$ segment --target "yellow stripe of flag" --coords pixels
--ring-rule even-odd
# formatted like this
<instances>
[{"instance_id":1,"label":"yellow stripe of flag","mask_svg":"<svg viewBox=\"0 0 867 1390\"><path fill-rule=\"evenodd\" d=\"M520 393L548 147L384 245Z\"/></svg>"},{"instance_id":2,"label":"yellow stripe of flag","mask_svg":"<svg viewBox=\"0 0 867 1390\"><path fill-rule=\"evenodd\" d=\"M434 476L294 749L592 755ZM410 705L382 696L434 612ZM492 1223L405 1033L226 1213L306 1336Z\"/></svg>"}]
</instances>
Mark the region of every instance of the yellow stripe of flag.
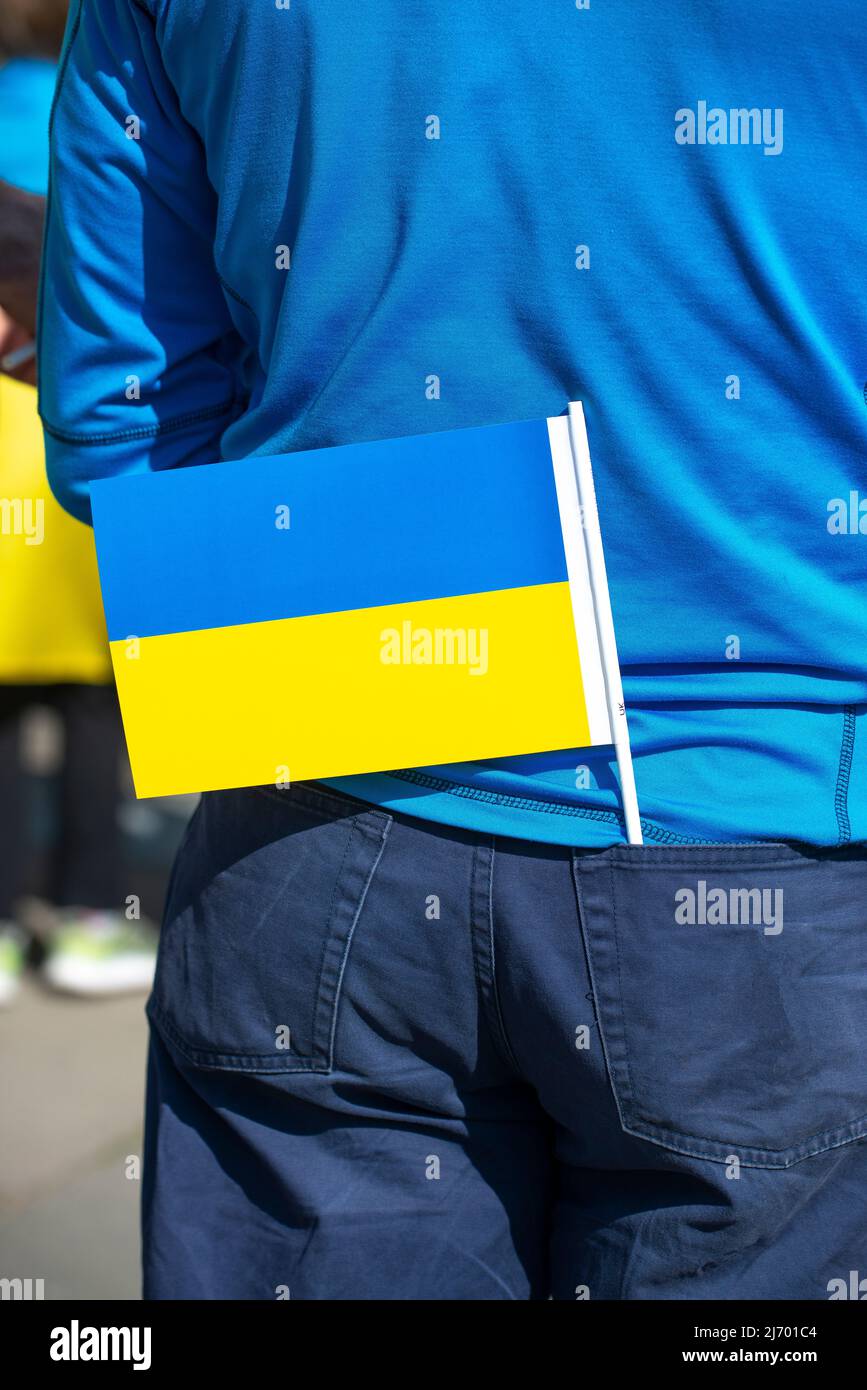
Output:
<instances>
[{"instance_id":1,"label":"yellow stripe of flag","mask_svg":"<svg viewBox=\"0 0 867 1390\"><path fill-rule=\"evenodd\" d=\"M508 756L518 747L527 753L591 743L568 582L509 589L111 642L112 656L126 727L139 731L130 751L138 796L347 775L374 769Z\"/></svg>"}]
</instances>

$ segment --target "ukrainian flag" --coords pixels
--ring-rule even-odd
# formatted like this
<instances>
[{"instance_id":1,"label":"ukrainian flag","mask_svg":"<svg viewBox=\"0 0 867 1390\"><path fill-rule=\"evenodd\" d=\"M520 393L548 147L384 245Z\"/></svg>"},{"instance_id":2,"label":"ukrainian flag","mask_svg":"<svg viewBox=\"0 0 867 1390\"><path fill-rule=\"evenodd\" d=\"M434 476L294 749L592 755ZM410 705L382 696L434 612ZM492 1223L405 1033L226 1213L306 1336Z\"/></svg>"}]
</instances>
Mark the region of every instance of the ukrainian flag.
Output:
<instances>
[{"instance_id":1,"label":"ukrainian flag","mask_svg":"<svg viewBox=\"0 0 867 1390\"><path fill-rule=\"evenodd\" d=\"M137 794L146 796L313 779L612 742L565 416L557 418L336 447L98 482L92 490L98 557L112 656Z\"/></svg>"}]
</instances>

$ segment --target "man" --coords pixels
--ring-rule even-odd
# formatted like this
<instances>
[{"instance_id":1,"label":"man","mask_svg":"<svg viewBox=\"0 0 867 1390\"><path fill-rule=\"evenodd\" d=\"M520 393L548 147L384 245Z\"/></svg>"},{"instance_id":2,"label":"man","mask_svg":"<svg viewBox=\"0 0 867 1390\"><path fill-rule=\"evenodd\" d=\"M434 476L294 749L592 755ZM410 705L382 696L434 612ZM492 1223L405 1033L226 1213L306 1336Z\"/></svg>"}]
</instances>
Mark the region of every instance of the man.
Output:
<instances>
[{"instance_id":1,"label":"man","mask_svg":"<svg viewBox=\"0 0 867 1390\"><path fill-rule=\"evenodd\" d=\"M205 796L174 868L153 1000L144 1214L146 1295L159 1298L824 1298L863 1259L867 1110L860 1042L867 1024L867 768L861 748L867 700L867 528L864 473L867 300L857 283L864 236L861 200L867 37L856 0L833 0L801 17L783 0L663 0L651 8L393 0L236 4L228 0L82 0L72 14L56 110L39 363L50 475L63 504L85 519L94 478L559 413L571 397L585 401L647 844L625 847L611 756L585 750Z\"/></svg>"}]
</instances>

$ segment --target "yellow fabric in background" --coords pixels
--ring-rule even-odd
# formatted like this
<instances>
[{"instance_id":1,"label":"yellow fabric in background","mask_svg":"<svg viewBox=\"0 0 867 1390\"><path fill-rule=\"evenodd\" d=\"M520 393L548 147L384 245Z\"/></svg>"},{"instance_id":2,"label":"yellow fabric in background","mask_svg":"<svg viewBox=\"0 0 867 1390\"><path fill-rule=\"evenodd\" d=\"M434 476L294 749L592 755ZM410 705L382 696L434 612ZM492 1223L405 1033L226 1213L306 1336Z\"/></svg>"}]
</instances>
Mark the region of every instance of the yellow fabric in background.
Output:
<instances>
[{"instance_id":1,"label":"yellow fabric in background","mask_svg":"<svg viewBox=\"0 0 867 1390\"><path fill-rule=\"evenodd\" d=\"M51 495L45 472L43 442L34 389L0 375L0 683L105 682L111 680L111 664L102 606L92 530L65 513Z\"/></svg>"}]
</instances>

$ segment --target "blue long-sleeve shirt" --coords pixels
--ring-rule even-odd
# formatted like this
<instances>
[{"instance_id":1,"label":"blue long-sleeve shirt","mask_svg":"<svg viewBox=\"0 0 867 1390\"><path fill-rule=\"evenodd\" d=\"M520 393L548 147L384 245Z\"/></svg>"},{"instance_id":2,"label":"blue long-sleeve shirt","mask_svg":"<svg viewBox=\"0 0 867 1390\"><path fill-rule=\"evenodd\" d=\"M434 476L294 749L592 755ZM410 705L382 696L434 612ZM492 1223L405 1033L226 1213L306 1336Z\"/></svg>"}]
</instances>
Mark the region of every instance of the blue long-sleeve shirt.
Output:
<instances>
[{"instance_id":1,"label":"blue long-sleeve shirt","mask_svg":"<svg viewBox=\"0 0 867 1390\"><path fill-rule=\"evenodd\" d=\"M421 0L260 0L74 0L56 101L40 339L41 400L52 485L70 511L87 518L89 482L104 476L559 413L571 397L585 402L646 835L658 839L800 838L828 844L867 836L867 295L864 291L867 32L859 0L803 6L777 0L658 0L653 5ZM595 844L623 838L611 752L568 750L561 753L344 780L355 794L432 819L541 840Z\"/></svg>"}]
</instances>

